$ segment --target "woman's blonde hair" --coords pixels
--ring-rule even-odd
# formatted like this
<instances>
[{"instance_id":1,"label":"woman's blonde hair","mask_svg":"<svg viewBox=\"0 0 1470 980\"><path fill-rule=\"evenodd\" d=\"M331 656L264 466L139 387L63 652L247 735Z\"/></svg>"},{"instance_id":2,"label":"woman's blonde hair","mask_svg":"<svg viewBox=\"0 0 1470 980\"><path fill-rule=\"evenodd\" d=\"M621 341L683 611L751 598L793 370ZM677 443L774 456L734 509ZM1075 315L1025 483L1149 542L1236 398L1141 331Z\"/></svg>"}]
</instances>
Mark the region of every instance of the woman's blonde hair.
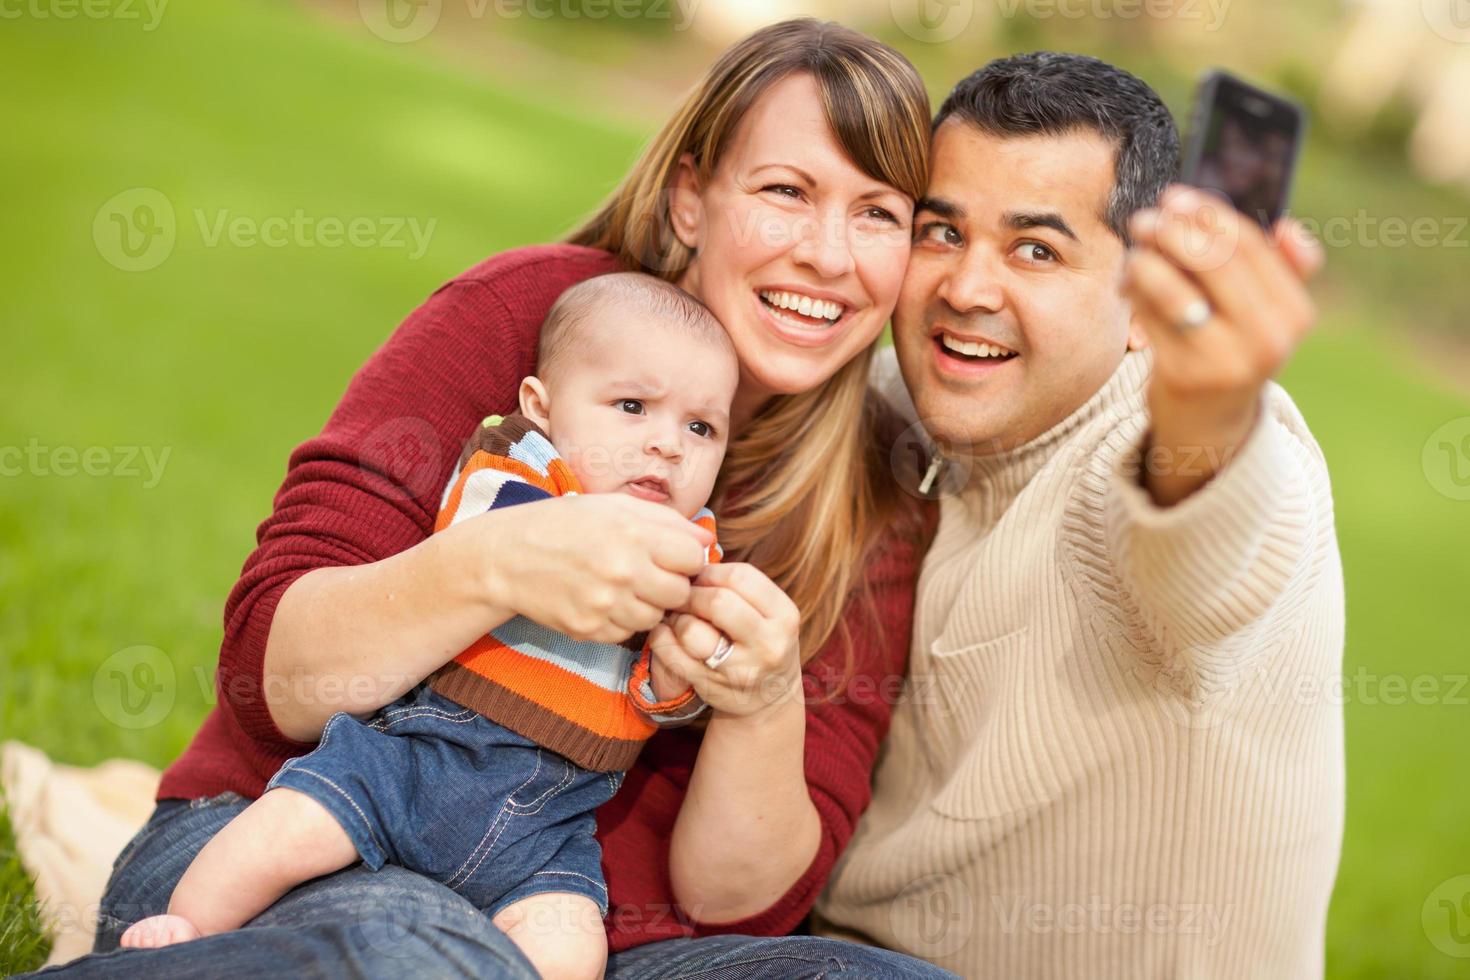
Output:
<instances>
[{"instance_id":1,"label":"woman's blonde hair","mask_svg":"<svg viewBox=\"0 0 1470 980\"><path fill-rule=\"evenodd\" d=\"M621 184L595 214L567 241L611 251L627 265L676 282L695 257L672 232L667 193L683 154L690 154L702 185L709 181L731 136L750 107L771 86L792 74L810 74L818 85L830 130L851 161L864 173L916 199L925 191L930 126L928 97L915 67L897 51L859 32L835 23L797 18L761 29L729 48L697 84ZM868 372L874 348L870 346L811 392L774 397L730 444L716 491L721 543L730 559L747 560L763 570L801 609L800 648L805 665L836 632L846 638L845 607L856 596L867 600L864 570L873 548L902 503L878 440L879 403L868 396Z\"/></svg>"}]
</instances>

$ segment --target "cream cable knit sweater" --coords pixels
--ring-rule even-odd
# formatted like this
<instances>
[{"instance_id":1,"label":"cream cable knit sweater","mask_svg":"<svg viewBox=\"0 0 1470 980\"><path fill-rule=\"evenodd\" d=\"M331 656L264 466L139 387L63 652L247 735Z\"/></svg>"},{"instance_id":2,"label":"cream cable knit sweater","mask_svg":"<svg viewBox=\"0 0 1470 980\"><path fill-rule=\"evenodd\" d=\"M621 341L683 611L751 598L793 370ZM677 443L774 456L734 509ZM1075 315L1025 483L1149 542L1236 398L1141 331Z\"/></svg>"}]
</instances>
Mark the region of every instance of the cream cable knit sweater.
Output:
<instances>
[{"instance_id":1,"label":"cream cable knit sweater","mask_svg":"<svg viewBox=\"0 0 1470 980\"><path fill-rule=\"evenodd\" d=\"M877 764L873 801L816 907L813 932L905 950L970 978L1320 977L1326 914L1338 862L1344 815L1344 753L1339 679L1344 627L1343 590L1326 465L1302 418L1280 387L1269 388L1261 421L1233 460L1206 486L1175 508L1157 509L1133 478L1146 425L1147 354L1130 354L1104 388L1058 427L1009 454L976 458L967 489L942 501L940 527L920 579L908 686Z\"/></svg>"}]
</instances>

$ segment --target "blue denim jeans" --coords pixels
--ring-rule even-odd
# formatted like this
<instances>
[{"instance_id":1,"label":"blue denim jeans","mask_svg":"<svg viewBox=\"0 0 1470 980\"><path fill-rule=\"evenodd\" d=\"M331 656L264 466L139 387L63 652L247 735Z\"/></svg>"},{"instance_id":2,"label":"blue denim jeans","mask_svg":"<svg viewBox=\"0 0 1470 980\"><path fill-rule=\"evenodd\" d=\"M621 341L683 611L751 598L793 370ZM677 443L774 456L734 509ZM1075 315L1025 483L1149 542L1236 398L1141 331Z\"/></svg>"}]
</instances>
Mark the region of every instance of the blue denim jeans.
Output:
<instances>
[{"instance_id":1,"label":"blue denim jeans","mask_svg":"<svg viewBox=\"0 0 1470 980\"><path fill-rule=\"evenodd\" d=\"M492 918L516 901L544 892L574 893L590 900L604 918L609 909L594 812L619 789L626 773L591 771L421 684L364 721L340 711L328 720L316 749L287 761L269 781L266 788L287 787L313 798L337 820L367 866L375 871L390 862L445 884Z\"/></svg>"},{"instance_id":2,"label":"blue denim jeans","mask_svg":"<svg viewBox=\"0 0 1470 980\"><path fill-rule=\"evenodd\" d=\"M173 888L202 845L251 802L236 793L192 800L164 800L117 858L99 910L94 952L73 962L30 975L52 978L139 978L143 980L261 976L398 978L477 977L498 980L539 980L533 967L508 937L466 899L431 879L390 864L375 872L360 864L300 885L241 929L159 949L118 949L121 932L138 919L165 912ZM610 956L606 980L697 978L701 980L797 980L823 978L850 980L953 980L955 975L906 956L865 946L809 936L778 937L720 936L660 941Z\"/></svg>"}]
</instances>

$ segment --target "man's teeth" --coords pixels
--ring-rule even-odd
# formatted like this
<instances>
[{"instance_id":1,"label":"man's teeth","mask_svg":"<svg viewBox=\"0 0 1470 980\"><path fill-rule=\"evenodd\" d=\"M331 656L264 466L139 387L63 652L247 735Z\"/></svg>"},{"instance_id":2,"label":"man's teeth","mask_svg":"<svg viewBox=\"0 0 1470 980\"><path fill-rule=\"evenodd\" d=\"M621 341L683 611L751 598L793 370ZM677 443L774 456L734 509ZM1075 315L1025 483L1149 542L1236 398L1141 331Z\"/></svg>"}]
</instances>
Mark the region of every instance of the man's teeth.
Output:
<instances>
[{"instance_id":1,"label":"man's teeth","mask_svg":"<svg viewBox=\"0 0 1470 980\"><path fill-rule=\"evenodd\" d=\"M965 341L952 337L947 334L941 334L942 345L949 351L972 357L999 358L1008 357L1015 353L1005 348L986 343Z\"/></svg>"},{"instance_id":2,"label":"man's teeth","mask_svg":"<svg viewBox=\"0 0 1470 980\"><path fill-rule=\"evenodd\" d=\"M788 309L803 315L827 320L833 322L840 318L846 308L841 304L790 292L762 290L759 294L768 304L779 309Z\"/></svg>"}]
</instances>

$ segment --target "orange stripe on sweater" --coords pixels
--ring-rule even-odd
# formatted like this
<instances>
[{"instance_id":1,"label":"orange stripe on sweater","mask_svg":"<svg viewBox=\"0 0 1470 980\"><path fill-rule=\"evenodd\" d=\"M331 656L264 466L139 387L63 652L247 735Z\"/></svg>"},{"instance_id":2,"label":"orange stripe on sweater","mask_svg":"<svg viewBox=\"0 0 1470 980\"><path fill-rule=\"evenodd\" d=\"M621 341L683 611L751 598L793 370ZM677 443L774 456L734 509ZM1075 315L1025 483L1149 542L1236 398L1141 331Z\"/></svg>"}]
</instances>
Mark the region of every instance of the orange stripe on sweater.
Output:
<instances>
[{"instance_id":1,"label":"orange stripe on sweater","mask_svg":"<svg viewBox=\"0 0 1470 980\"><path fill-rule=\"evenodd\" d=\"M455 658L455 662L481 676L488 678L546 709L603 737L641 740L657 729L639 715L622 692L609 692L593 682L556 665L519 652L488 634ZM574 700L588 707L586 717L569 718L557 705L566 703L567 697L556 698L556 694L561 688L575 691Z\"/></svg>"}]
</instances>

